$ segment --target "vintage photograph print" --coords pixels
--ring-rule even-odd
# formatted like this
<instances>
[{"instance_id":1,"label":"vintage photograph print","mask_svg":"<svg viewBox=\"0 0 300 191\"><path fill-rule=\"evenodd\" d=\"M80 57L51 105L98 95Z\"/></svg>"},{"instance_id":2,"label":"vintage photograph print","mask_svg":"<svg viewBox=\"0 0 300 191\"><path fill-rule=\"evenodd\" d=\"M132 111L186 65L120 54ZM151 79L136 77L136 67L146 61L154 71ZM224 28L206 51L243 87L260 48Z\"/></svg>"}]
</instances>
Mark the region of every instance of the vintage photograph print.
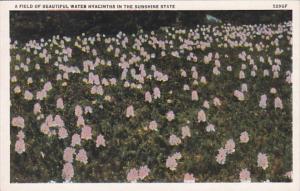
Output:
<instances>
[{"instance_id":1,"label":"vintage photograph print","mask_svg":"<svg viewBox=\"0 0 300 191\"><path fill-rule=\"evenodd\" d=\"M292 182L292 176L292 43L292 11L285 10L231 11L10 11L10 159L10 183L124 183L128 182L149 183L176 183L255 182Z\"/></svg>"}]
</instances>

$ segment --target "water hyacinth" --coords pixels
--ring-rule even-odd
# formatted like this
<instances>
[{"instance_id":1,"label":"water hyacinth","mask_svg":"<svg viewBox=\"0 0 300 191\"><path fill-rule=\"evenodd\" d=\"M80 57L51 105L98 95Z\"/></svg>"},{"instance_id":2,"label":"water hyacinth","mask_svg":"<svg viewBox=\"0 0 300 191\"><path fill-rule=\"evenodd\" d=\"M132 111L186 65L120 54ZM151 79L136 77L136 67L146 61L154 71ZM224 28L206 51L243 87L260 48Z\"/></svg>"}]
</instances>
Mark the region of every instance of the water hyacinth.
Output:
<instances>
[{"instance_id":1,"label":"water hyacinth","mask_svg":"<svg viewBox=\"0 0 300 191\"><path fill-rule=\"evenodd\" d=\"M198 123L202 122L206 122L206 115L204 111L202 110L201 109L198 113L197 120L198 118Z\"/></svg>"},{"instance_id":2,"label":"water hyacinth","mask_svg":"<svg viewBox=\"0 0 300 191\"><path fill-rule=\"evenodd\" d=\"M251 182L250 171L249 173L248 169L242 169L239 174L240 181L243 182Z\"/></svg>"},{"instance_id":3,"label":"water hyacinth","mask_svg":"<svg viewBox=\"0 0 300 191\"><path fill-rule=\"evenodd\" d=\"M187 173L185 174L184 175L184 183L195 183L195 179L193 174Z\"/></svg>"},{"instance_id":4,"label":"water hyacinth","mask_svg":"<svg viewBox=\"0 0 300 191\"><path fill-rule=\"evenodd\" d=\"M126 112L126 116L127 118L132 117L134 117L135 116L134 111L134 109L132 105L131 105L127 107Z\"/></svg>"},{"instance_id":5,"label":"water hyacinth","mask_svg":"<svg viewBox=\"0 0 300 191\"><path fill-rule=\"evenodd\" d=\"M266 170L267 167L268 169L268 159L266 154L264 153L259 153L257 157L257 163L258 167L260 167L265 170Z\"/></svg>"},{"instance_id":6,"label":"water hyacinth","mask_svg":"<svg viewBox=\"0 0 300 191\"><path fill-rule=\"evenodd\" d=\"M166 113L166 117L168 121L171 121L175 119L175 115L173 111L169 111Z\"/></svg>"}]
</instances>

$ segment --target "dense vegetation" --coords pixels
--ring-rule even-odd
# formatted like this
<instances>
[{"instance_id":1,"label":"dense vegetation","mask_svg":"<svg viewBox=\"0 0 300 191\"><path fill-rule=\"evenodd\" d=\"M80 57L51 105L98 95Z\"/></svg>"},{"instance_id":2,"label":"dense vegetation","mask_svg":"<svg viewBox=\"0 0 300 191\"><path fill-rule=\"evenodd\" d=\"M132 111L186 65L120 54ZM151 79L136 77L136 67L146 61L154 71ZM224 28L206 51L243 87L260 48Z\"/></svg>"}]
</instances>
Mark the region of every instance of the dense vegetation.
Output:
<instances>
[{"instance_id":1,"label":"dense vegetation","mask_svg":"<svg viewBox=\"0 0 300 191\"><path fill-rule=\"evenodd\" d=\"M292 76L291 44L292 40L291 21L272 24L233 24L198 25L194 22L192 27L177 26L152 30L136 30L132 35L120 32L116 34L80 34L69 37L58 35L38 40L28 40L27 43L11 41L11 182L48 182L52 181L93 182L221 182L250 181L254 182L273 181L278 182L291 181L292 161ZM50 17L51 23L60 28L72 32L66 23L55 24L55 17ZM13 34L21 33L13 28L19 24L12 21ZM12 37L18 39L18 34Z\"/></svg>"}]
</instances>

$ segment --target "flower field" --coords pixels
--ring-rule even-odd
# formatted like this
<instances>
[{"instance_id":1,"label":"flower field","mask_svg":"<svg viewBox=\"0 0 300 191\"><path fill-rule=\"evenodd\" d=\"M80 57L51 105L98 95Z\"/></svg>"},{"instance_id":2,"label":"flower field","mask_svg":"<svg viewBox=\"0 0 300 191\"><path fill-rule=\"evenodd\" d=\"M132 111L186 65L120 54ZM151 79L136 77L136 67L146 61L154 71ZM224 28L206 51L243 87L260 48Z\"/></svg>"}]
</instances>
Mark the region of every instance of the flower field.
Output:
<instances>
[{"instance_id":1,"label":"flower field","mask_svg":"<svg viewBox=\"0 0 300 191\"><path fill-rule=\"evenodd\" d=\"M90 36L83 34L74 37L54 36L49 39L31 40L26 43L11 42L11 80L10 85L11 107L11 149L10 160L11 182L269 182L290 182L292 178L292 21L275 24L235 25L228 24L208 25L196 25L192 28L165 27L158 30L147 32L140 30L133 34L119 32L116 36L101 34Z\"/></svg>"}]
</instances>

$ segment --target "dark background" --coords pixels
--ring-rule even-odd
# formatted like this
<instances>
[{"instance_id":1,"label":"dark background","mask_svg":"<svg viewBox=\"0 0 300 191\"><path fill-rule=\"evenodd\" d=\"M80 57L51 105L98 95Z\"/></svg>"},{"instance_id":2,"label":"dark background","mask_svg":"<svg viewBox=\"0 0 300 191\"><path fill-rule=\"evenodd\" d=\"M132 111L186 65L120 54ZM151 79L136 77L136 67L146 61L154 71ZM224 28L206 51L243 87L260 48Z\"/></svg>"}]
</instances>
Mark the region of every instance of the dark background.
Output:
<instances>
[{"instance_id":1,"label":"dark background","mask_svg":"<svg viewBox=\"0 0 300 191\"><path fill-rule=\"evenodd\" d=\"M238 24L246 24L277 23L290 20L292 19L292 11L287 10L269 11L271 10L239 11L229 11L223 11L61 11L10 11L10 34L12 40L17 40L21 42L25 42L31 39L49 38L54 35L60 35L71 36L80 34L84 32L88 34L104 33L109 35L113 35L121 31L129 34L134 33L141 28L145 31L155 30L163 26L170 26L193 27L198 24L208 24L206 19L206 13L220 19L225 23Z\"/></svg>"}]
</instances>

